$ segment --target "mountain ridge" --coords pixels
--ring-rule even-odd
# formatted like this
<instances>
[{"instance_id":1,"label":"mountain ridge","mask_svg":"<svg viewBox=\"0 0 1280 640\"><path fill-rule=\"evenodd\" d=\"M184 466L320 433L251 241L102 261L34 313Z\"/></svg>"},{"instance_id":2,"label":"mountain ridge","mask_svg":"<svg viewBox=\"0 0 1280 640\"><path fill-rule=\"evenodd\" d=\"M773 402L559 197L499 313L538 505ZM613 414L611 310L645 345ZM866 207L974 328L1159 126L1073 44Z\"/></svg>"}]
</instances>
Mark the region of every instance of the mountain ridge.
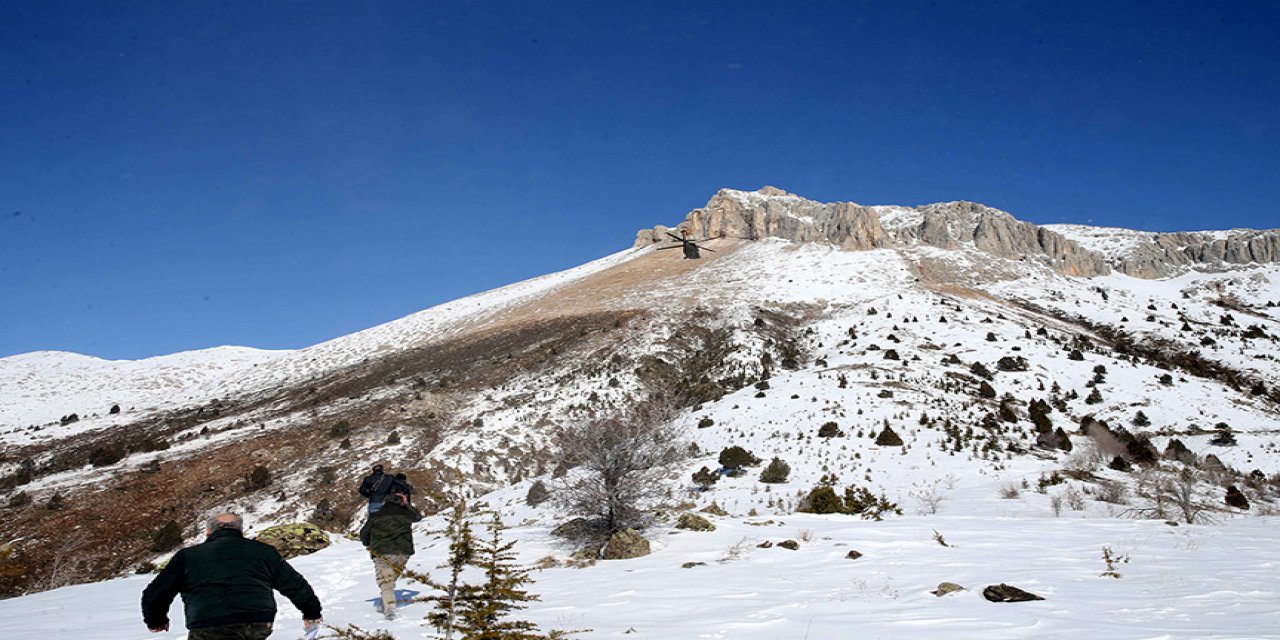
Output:
<instances>
[{"instance_id":1,"label":"mountain ridge","mask_svg":"<svg viewBox=\"0 0 1280 640\"><path fill-rule=\"evenodd\" d=\"M96 416L110 405L76 406L50 386L52 414L86 413L71 425L17 420L0 431L7 444L0 462L0 490L7 499L0 536L17 541L0 572L6 594L45 585L58 553L87 562L86 579L118 575L155 556L148 548L150 526L225 509L245 510L266 523L302 519L341 533L357 522L362 505L351 489L371 460L408 471L425 507L556 476L554 434L563 426L656 401L668 403L696 449L683 474L715 464L715 451L736 443L793 462L793 480L785 492L751 491L750 480L721 494L727 513L785 516L828 469L897 500L956 473L977 492L1081 463L1059 445L1102 451L1089 431L1096 422L1126 429L1139 409L1153 424L1135 431L1159 450L1182 441L1197 465L1212 465L1219 482L1236 483L1263 505L1276 498L1267 478L1280 477L1279 429L1280 264L1257 264L1220 272L1187 270L1175 277L1145 281L1118 273L1087 278L1066 275L1048 259L1005 259L959 239L951 250L926 243L890 246L896 228L918 229L927 212L875 207L863 228L840 225L830 212L869 215L847 207L818 210L796 198L777 207L798 207L848 238L879 225L886 245L862 249L776 237L711 239L701 261L648 247L627 249L588 264L459 300L236 371L203 386L181 386L150 407L125 406L119 414ZM98 545L73 550L23 541L56 540L76 527L93 532ZM1029 413L1033 401L1052 403L1056 436L1043 440ZM876 446L868 436L890 423L908 444L901 450ZM1138 492L1141 475L1096 468L1090 473ZM964 205L953 241L976 228L985 211ZM1215 423L1233 427L1238 447L1210 443ZM826 421L839 424L839 439L814 438ZM1198 492L1209 502L1223 487L1201 483ZM248 481L261 466L269 476L265 487ZM773 228L812 232L781 218ZM685 489L677 478L669 486L674 502Z\"/></svg>"}]
</instances>

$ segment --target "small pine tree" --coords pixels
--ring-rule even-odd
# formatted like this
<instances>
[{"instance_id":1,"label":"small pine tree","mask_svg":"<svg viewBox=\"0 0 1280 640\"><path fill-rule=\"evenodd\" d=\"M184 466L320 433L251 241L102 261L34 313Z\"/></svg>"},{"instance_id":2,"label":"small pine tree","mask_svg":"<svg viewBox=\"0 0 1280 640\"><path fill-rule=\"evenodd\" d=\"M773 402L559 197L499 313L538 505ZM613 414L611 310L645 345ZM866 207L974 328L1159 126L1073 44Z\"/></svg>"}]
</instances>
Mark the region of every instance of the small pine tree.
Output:
<instances>
[{"instance_id":1,"label":"small pine tree","mask_svg":"<svg viewBox=\"0 0 1280 640\"><path fill-rule=\"evenodd\" d=\"M1086 404L1097 404L1102 402L1103 398L1100 392L1097 387L1094 387L1089 395L1085 399Z\"/></svg>"},{"instance_id":2,"label":"small pine tree","mask_svg":"<svg viewBox=\"0 0 1280 640\"><path fill-rule=\"evenodd\" d=\"M900 436L889 426L887 424L875 440L875 444L881 446L902 446L903 442Z\"/></svg>"},{"instance_id":3,"label":"small pine tree","mask_svg":"<svg viewBox=\"0 0 1280 640\"><path fill-rule=\"evenodd\" d=\"M502 542L504 526L496 512L488 526L489 535L486 540L476 542L470 565L484 572L485 579L482 584L463 587L464 597L460 599L457 609L456 629L461 632L461 640L544 640L546 636L539 633L537 625L528 621L511 619L514 612L527 608L526 603L539 600L537 595L529 593L524 587L532 582L529 570L517 565L517 555L512 551L516 541Z\"/></svg>"},{"instance_id":4,"label":"small pine tree","mask_svg":"<svg viewBox=\"0 0 1280 640\"><path fill-rule=\"evenodd\" d=\"M427 620L443 633L445 640L452 640L454 631L458 626L459 605L465 585L460 581L460 577L465 568L472 563L475 552L475 545L470 524L466 517L466 501L460 498L450 512L444 530L436 533L441 533L450 540L449 552L444 563L438 567L449 570L449 578L447 583L438 583L426 575L406 570L405 574L410 578L443 592L441 596L433 596L422 599L436 602L435 610L427 615Z\"/></svg>"},{"instance_id":5,"label":"small pine tree","mask_svg":"<svg viewBox=\"0 0 1280 640\"><path fill-rule=\"evenodd\" d=\"M1138 410L1130 423L1137 427L1143 427L1150 426L1151 423L1149 419L1142 410Z\"/></svg>"},{"instance_id":6,"label":"small pine tree","mask_svg":"<svg viewBox=\"0 0 1280 640\"><path fill-rule=\"evenodd\" d=\"M823 424L819 429L817 435L823 438L830 438L843 436L844 434L839 428L837 423L833 421L830 421Z\"/></svg>"}]
</instances>

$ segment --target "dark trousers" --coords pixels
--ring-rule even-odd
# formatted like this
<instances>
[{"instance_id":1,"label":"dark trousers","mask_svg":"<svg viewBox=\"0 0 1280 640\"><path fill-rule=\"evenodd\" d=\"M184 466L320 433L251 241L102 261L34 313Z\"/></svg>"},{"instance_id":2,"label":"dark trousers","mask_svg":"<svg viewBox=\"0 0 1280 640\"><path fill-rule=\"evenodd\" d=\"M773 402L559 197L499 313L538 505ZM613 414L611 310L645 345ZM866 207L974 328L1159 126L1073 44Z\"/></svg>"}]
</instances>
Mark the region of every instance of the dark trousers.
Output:
<instances>
[{"instance_id":1,"label":"dark trousers","mask_svg":"<svg viewBox=\"0 0 1280 640\"><path fill-rule=\"evenodd\" d=\"M191 629L188 633L188 640L264 640L272 634L272 623L266 622L258 623L241 623Z\"/></svg>"}]
</instances>

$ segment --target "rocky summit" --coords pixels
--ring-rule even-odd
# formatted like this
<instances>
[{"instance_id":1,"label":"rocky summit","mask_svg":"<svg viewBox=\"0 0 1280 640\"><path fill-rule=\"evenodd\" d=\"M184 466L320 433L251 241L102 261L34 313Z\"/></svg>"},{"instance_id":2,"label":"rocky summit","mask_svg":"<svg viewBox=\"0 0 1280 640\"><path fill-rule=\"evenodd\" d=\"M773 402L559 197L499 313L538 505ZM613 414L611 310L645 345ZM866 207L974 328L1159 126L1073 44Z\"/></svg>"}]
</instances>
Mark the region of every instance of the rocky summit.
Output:
<instances>
[{"instance_id":1,"label":"rocky summit","mask_svg":"<svg viewBox=\"0 0 1280 640\"><path fill-rule=\"evenodd\" d=\"M892 248L908 250L919 245L949 250L968 248L1008 260L1037 260L1065 275L1084 277L1105 276L1113 270L1139 278L1161 278L1193 270L1221 270L1231 265L1280 262L1280 230L1238 230L1218 232L1155 233L1068 225L1038 225L1019 220L1007 212L976 203L959 201L924 205L913 208L890 206L865 206L850 202L819 203L771 186L754 191L721 190L703 207L689 212L683 221L672 228L659 226L637 232L636 248L671 241L668 232L688 232L692 238L730 238L754 240L771 237L798 242L824 242L849 250Z\"/></svg>"}]
</instances>

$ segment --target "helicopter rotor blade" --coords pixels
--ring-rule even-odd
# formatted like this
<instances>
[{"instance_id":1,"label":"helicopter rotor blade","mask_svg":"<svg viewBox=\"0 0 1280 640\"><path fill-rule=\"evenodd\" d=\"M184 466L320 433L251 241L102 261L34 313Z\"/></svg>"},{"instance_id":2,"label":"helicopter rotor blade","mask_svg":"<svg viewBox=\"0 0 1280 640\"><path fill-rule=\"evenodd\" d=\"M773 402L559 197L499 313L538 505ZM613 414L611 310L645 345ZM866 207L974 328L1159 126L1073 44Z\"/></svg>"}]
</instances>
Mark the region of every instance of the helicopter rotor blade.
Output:
<instances>
[{"instance_id":1,"label":"helicopter rotor blade","mask_svg":"<svg viewBox=\"0 0 1280 640\"><path fill-rule=\"evenodd\" d=\"M684 242L686 240L685 239L672 233L668 231L669 232L665 232L667 235L674 239L678 241Z\"/></svg>"},{"instance_id":2,"label":"helicopter rotor blade","mask_svg":"<svg viewBox=\"0 0 1280 640\"><path fill-rule=\"evenodd\" d=\"M670 246L658 247L657 250L661 250L672 249L681 248L681 245L674 245Z\"/></svg>"}]
</instances>

